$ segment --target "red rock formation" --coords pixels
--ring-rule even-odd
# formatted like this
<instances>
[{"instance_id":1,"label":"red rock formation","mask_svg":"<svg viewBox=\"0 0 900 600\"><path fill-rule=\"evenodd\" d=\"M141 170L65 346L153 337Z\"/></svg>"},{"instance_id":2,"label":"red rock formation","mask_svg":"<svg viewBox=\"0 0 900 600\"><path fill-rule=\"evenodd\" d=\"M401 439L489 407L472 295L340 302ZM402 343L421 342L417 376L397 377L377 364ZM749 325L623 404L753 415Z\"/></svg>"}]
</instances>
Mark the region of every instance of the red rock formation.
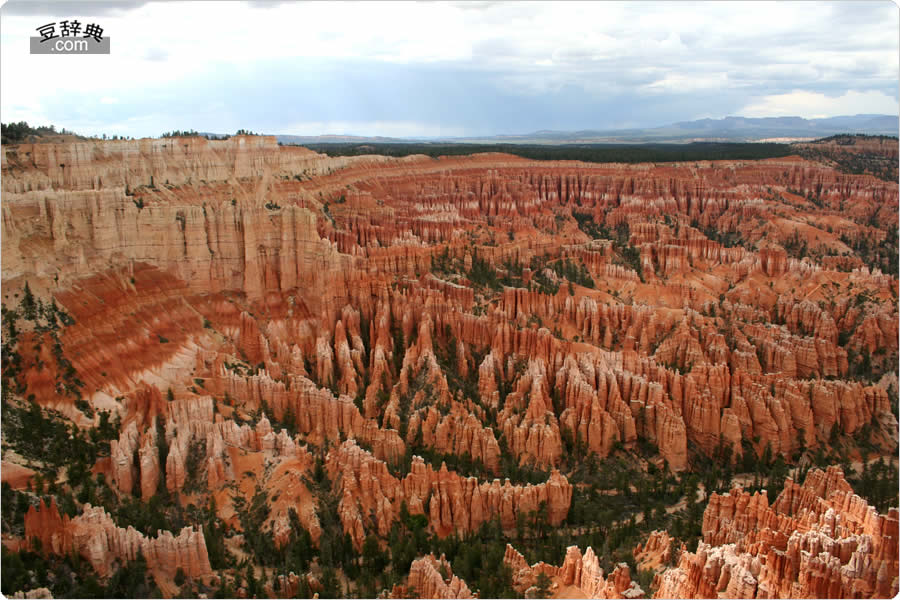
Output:
<instances>
[{"instance_id":1,"label":"red rock formation","mask_svg":"<svg viewBox=\"0 0 900 600\"><path fill-rule=\"evenodd\" d=\"M470 598L474 597L465 582L453 574L449 562L442 556L438 560L432 553L412 562L406 585L395 586L391 593L390 598L436 598L445 599Z\"/></svg>"},{"instance_id":2,"label":"red rock formation","mask_svg":"<svg viewBox=\"0 0 900 600\"><path fill-rule=\"evenodd\" d=\"M35 600L42 599L52 600L53 596L50 590L44 587L31 590L14 592L9 598Z\"/></svg>"},{"instance_id":3,"label":"red rock formation","mask_svg":"<svg viewBox=\"0 0 900 600\"><path fill-rule=\"evenodd\" d=\"M141 498L146 501L156 494L161 476L161 469L157 436L157 430L153 422L143 435L143 440L139 452Z\"/></svg>"},{"instance_id":4,"label":"red rock formation","mask_svg":"<svg viewBox=\"0 0 900 600\"><path fill-rule=\"evenodd\" d=\"M412 443L421 431L421 440L424 445L445 453L460 455L466 454L474 460L480 460L489 471L499 474L500 462L500 449L492 429L482 425L482 421L474 413L468 412L462 405L453 401L448 415L442 416L439 410L433 406L416 411L409 419L407 442Z\"/></svg>"},{"instance_id":5,"label":"red rock formation","mask_svg":"<svg viewBox=\"0 0 900 600\"><path fill-rule=\"evenodd\" d=\"M497 516L505 528L546 501L553 523L563 522L573 492L562 474L537 487L463 477L413 459L409 473L392 474L411 446L480 461L500 476L502 446L521 464L550 469L568 464L564 449L580 442L600 458L620 447L633 451L639 438L659 447L659 454L675 472L688 468L688 447L713 455L723 443L736 455L749 443L790 458L801 449L828 444L832 431L850 437L871 426L875 442L889 446L897 441L887 386L865 385L867 364L875 378L894 371L898 350L897 278L880 272L872 257L858 250L863 240L879 243L897 231L898 186L797 158L651 165L549 163L490 153L471 157L326 157L304 149L279 147L272 137L199 138L4 146L2 232L4 307L18 310L25 281L47 303L51 298L74 319L56 326L31 320L20 327L15 384L42 405L87 428L109 409L123 424L109 456L95 466L119 493L149 498L161 485L186 498L207 485L225 520L238 528L230 491L251 497L257 482L273 498L268 526L278 545L289 539L289 510L296 510L301 523L317 539L316 501L301 479L310 467L309 447L331 445L329 475L341 494L341 523L359 545L370 529L385 535L404 501L412 513L428 514L430 529L439 535L473 532L483 522ZM692 580L666 581L669 590L797 595L800 591L870 593L857 581L869 577L883 591L889 568L873 572L861 541L852 549L842 530L825 532L839 548L839 565L831 558L802 559L810 549L838 547L810 535L820 512L817 494L799 485L770 507L765 497L713 498L704 525L707 547L681 559ZM627 595L624 570L595 578L593 561L573 555L566 571L592 594ZM561 259L574 261L593 281L569 287L550 266ZM649 539L641 554L649 563L665 560L662 534ZM803 588L784 588L785 575L803 567ZM557 294L540 293L537 281L544 276L562 284ZM825 502L849 502L848 489L824 490ZM622 239L592 239L591 221ZM800 240L813 251L798 260L794 251ZM170 451L160 464L161 435ZM298 434L273 430L277 420Z\"/></svg>"},{"instance_id":6,"label":"red rock formation","mask_svg":"<svg viewBox=\"0 0 900 600\"><path fill-rule=\"evenodd\" d=\"M620 563L605 580L604 574L592 549L588 548L583 556L577 547L572 546L568 548L564 563L560 568L560 581L562 585L573 585L581 590L590 598L636 598L643 597L644 592L636 583L631 580L629 568L625 563Z\"/></svg>"},{"instance_id":7,"label":"red rock formation","mask_svg":"<svg viewBox=\"0 0 900 600\"><path fill-rule=\"evenodd\" d=\"M654 570L669 563L672 557L671 549L672 539L666 531L653 530L648 538L645 544L640 544L634 549L633 554L640 570Z\"/></svg>"},{"instance_id":8,"label":"red rock formation","mask_svg":"<svg viewBox=\"0 0 900 600\"><path fill-rule=\"evenodd\" d=\"M553 589L557 590L555 597L618 598L644 598L644 592L636 583L631 580L628 566L621 562L606 579L596 556L590 546L583 555L577 546L569 546L563 563L558 567L541 562L529 566L522 555L507 543L503 563L511 569L514 589L528 597L533 597L534 587L539 575L543 573L553 580Z\"/></svg>"},{"instance_id":9,"label":"red rock formation","mask_svg":"<svg viewBox=\"0 0 900 600\"><path fill-rule=\"evenodd\" d=\"M309 436L312 441L317 443L326 439L339 440L341 436L357 438L372 446L377 456L392 460L399 458L405 451L404 444L395 431L380 429L374 420L365 419L348 396L336 398L327 390L318 387L306 377L298 376L293 378L289 389L283 383L274 381L265 374L248 377L238 377L226 371L222 374L221 385L231 397L240 398L248 407L260 407L265 403L280 420L289 412L293 414L298 429Z\"/></svg>"},{"instance_id":10,"label":"red rock formation","mask_svg":"<svg viewBox=\"0 0 900 600\"><path fill-rule=\"evenodd\" d=\"M155 538L149 538L130 527L126 529L117 527L110 516L102 508L85 505L84 512L72 519L60 515L54 501L48 506L42 502L38 508L30 507L25 516L25 537L29 540L35 538L40 540L43 551L58 554L77 553L89 562L97 573L104 577L110 574L114 561L122 562L132 560L142 553L150 570L172 577L180 567L188 577L203 578L212 575L203 534L188 526L176 536L165 530Z\"/></svg>"},{"instance_id":11,"label":"red rock formation","mask_svg":"<svg viewBox=\"0 0 900 600\"><path fill-rule=\"evenodd\" d=\"M274 578L277 583L266 583L264 589L268 598L296 598L300 592L300 588L301 582L305 581L308 589L313 590L314 597L317 597L321 587L316 578L309 574L299 576L292 572L285 575L278 575Z\"/></svg>"},{"instance_id":12,"label":"red rock formation","mask_svg":"<svg viewBox=\"0 0 900 600\"><path fill-rule=\"evenodd\" d=\"M513 486L507 480L503 485L496 478L492 483L480 482L474 477L463 477L443 466L436 472L419 457L414 457L411 470L402 480L391 475L385 464L349 440L329 453L325 466L340 495L339 512L344 529L360 548L366 534L367 516L374 513L377 532L386 536L405 501L411 514L423 514L428 505L429 527L441 537L456 531L466 533L474 531L487 520L498 517L504 529L514 529L517 515L537 511L542 503L546 503L548 520L551 525L559 525L566 517L571 501L572 489L565 477L554 471L547 482L539 485Z\"/></svg>"},{"instance_id":13,"label":"red rock formation","mask_svg":"<svg viewBox=\"0 0 900 600\"><path fill-rule=\"evenodd\" d=\"M134 486L134 480L136 476L136 470L134 466L134 455L139 445L137 428L134 423L130 423L120 435L119 440L111 440L110 451L112 466L113 482L119 490L126 494L131 494Z\"/></svg>"},{"instance_id":14,"label":"red rock formation","mask_svg":"<svg viewBox=\"0 0 900 600\"><path fill-rule=\"evenodd\" d=\"M27 488L33 478L35 473L33 470L11 462L3 461L0 467L0 477L3 483L8 483L12 489L20 490Z\"/></svg>"},{"instance_id":15,"label":"red rock formation","mask_svg":"<svg viewBox=\"0 0 900 600\"><path fill-rule=\"evenodd\" d=\"M303 479L309 477L312 458L303 447L298 447L295 458L288 456L278 462L272 473L266 480L264 488L268 496L272 499L269 505L270 515L266 523L270 524L275 545L280 548L289 541L291 530L290 511L294 511L297 515L300 525L309 532L314 545L318 543L323 531L317 514L317 504L313 495Z\"/></svg>"},{"instance_id":16,"label":"red rock formation","mask_svg":"<svg viewBox=\"0 0 900 600\"><path fill-rule=\"evenodd\" d=\"M898 509L891 509L887 515L879 514L861 498L853 493L838 467L829 467L827 471L811 470L802 486L788 479L783 492L770 507L764 492L751 495L737 488L727 496L711 495L703 520L703 540L695 553L683 551L678 566L658 576L656 597L766 597L888 597L897 593L898 547Z\"/></svg>"},{"instance_id":17,"label":"red rock formation","mask_svg":"<svg viewBox=\"0 0 900 600\"><path fill-rule=\"evenodd\" d=\"M524 557L512 545L507 544L503 560L503 564L510 568L513 588L521 593L525 593L527 597L532 597L526 592L536 584L538 578L542 573L551 579L557 577L560 572L560 568L543 562L539 562L529 566Z\"/></svg>"},{"instance_id":18,"label":"red rock formation","mask_svg":"<svg viewBox=\"0 0 900 600\"><path fill-rule=\"evenodd\" d=\"M498 418L503 424L503 433L511 452L519 458L521 464L532 463L542 467L558 465L562 452L562 441L557 420L550 397L545 362L533 359L517 382L515 391L510 393Z\"/></svg>"}]
</instances>

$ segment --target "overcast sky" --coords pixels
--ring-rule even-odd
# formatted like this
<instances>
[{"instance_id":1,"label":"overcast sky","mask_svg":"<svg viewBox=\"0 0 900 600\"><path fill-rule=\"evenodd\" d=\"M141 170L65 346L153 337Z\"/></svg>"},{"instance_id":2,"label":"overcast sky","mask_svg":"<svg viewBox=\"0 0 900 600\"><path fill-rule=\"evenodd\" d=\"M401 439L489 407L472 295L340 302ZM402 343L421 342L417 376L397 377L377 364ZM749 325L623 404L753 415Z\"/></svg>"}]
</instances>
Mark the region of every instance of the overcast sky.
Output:
<instances>
[{"instance_id":1,"label":"overcast sky","mask_svg":"<svg viewBox=\"0 0 900 600\"><path fill-rule=\"evenodd\" d=\"M7 2L0 12L0 116L4 122L52 123L81 133L154 136L171 129L232 133L240 127L263 133L410 136L454 136L523 133L544 129L568 130L658 126L685 120L733 115L818 117L864 113L898 114L899 8L889 0L871 2L545 3L527 2L384 3L202 2ZM29 55L29 39L40 25L72 18L102 26L111 43L111 55Z\"/></svg>"}]
</instances>

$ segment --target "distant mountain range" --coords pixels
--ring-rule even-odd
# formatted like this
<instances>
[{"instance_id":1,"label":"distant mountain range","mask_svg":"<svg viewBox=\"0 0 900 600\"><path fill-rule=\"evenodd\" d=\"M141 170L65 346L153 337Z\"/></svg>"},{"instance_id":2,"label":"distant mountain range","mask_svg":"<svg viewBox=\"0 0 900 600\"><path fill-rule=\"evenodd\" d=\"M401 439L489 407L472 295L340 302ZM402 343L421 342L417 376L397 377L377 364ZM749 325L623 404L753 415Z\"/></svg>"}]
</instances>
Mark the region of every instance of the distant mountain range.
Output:
<instances>
[{"instance_id":1,"label":"distant mountain range","mask_svg":"<svg viewBox=\"0 0 900 600\"><path fill-rule=\"evenodd\" d=\"M772 141L799 141L820 138L842 133L897 136L900 131L900 117L892 115L861 114L818 119L807 119L799 117L775 117L763 118L731 117L680 122L656 128L604 130L558 131L537 131L529 134L454 138L398 138L343 135L309 136L277 135L278 140L285 144L360 143L401 143L434 141L464 143L564 144L619 143L686 143L698 141L741 142Z\"/></svg>"}]
</instances>

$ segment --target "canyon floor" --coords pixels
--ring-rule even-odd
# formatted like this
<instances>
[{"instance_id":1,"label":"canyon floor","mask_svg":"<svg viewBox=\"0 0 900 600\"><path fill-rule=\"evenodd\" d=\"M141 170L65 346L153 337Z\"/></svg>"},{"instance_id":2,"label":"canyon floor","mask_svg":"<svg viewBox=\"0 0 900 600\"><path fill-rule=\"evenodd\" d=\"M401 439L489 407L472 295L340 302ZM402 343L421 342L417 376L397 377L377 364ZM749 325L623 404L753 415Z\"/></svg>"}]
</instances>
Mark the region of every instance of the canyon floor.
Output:
<instances>
[{"instance_id":1,"label":"canyon floor","mask_svg":"<svg viewBox=\"0 0 900 600\"><path fill-rule=\"evenodd\" d=\"M889 597L898 594L898 183L839 169L833 148L773 159L626 164L531 160L501 153L446 157L328 156L258 135L211 141L199 137L9 145L2 148L2 592L9 597L586 597ZM885 159L872 172L896 174L897 145L877 144Z\"/></svg>"}]
</instances>

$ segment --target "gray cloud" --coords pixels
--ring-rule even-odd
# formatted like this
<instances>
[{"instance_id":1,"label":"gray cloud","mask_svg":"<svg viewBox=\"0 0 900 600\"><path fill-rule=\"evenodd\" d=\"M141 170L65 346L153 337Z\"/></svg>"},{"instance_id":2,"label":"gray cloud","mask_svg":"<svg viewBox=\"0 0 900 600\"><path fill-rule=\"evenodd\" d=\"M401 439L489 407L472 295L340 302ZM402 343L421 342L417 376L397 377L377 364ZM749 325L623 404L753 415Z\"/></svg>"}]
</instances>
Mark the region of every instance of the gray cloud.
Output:
<instances>
[{"instance_id":1,"label":"gray cloud","mask_svg":"<svg viewBox=\"0 0 900 600\"><path fill-rule=\"evenodd\" d=\"M500 6L505 3L501 2L488 0L466 0L468 1L451 2L451 4L458 8L465 10L473 10L482 11Z\"/></svg>"},{"instance_id":2,"label":"gray cloud","mask_svg":"<svg viewBox=\"0 0 900 600\"><path fill-rule=\"evenodd\" d=\"M701 3L552 4L487 2L440 5L457 9L446 24L413 26L398 19L379 24L378 34L361 46L352 45L369 34L346 8L343 22L304 23L296 45L268 46L268 37L293 35L285 18L295 4L275 0L247 4L261 11L242 11L242 18L253 19L256 36L243 39L251 57L233 54L230 60L207 51L210 38L184 36L184 30L136 45L130 69L155 68L167 76L166 66L199 65L190 75L150 78L112 93L83 88L40 97L40 110L58 125L73 128L76 122L141 127L146 135L177 128L227 132L243 127L259 131L286 132L295 123L367 123L396 122L442 126L474 135L525 132L542 129L594 129L654 126L708 116L738 115L747 106L772 107L764 99L808 92L820 99L842 97L852 90L858 98L898 98L897 8L889 2L751 4ZM139 1L113 4L103 2L29 3L14 1L4 6L3 15L54 15L121 14L152 3ZM220 19L214 33L225 39L243 34L242 24ZM336 59L341 53L318 55L320 48L355 49L351 58ZM167 12L152 5L147 16L161 19ZM101 104L103 94L116 97L115 104ZM600 13L583 16L582 7L597 8ZM427 11L430 3L403 5ZM797 111L797 102L784 104Z\"/></svg>"},{"instance_id":3,"label":"gray cloud","mask_svg":"<svg viewBox=\"0 0 900 600\"><path fill-rule=\"evenodd\" d=\"M3 16L38 16L75 17L116 15L135 10L150 2L137 0L132 1L74 0L41 1L21 0L10 0L0 8Z\"/></svg>"},{"instance_id":4,"label":"gray cloud","mask_svg":"<svg viewBox=\"0 0 900 600\"><path fill-rule=\"evenodd\" d=\"M280 0L247 0L243 3L252 8L267 10L277 8L286 4L290 4L290 1Z\"/></svg>"},{"instance_id":5,"label":"gray cloud","mask_svg":"<svg viewBox=\"0 0 900 600\"><path fill-rule=\"evenodd\" d=\"M119 122L153 112L173 115L159 129L184 128L224 131L245 127L271 132L282 132L293 121L353 121L368 122L402 120L425 123L439 123L475 134L514 133L544 129L583 129L615 127L625 122L638 126L652 126L696 116L699 108L728 114L741 106L742 94L730 92L717 95L699 107L693 94L637 98L623 93L596 95L569 83L556 90L524 97L503 85L500 74L445 67L407 67L369 62L294 64L284 61L270 61L251 76L228 75L225 71L179 85L180 94L169 96L137 90L124 95L118 104L102 108L110 122ZM98 106L75 94L53 100L52 111L66 122L77 122L95 118ZM204 120L232 114L236 118L231 126ZM208 107L217 103L217 110L197 110L197 106Z\"/></svg>"}]
</instances>

